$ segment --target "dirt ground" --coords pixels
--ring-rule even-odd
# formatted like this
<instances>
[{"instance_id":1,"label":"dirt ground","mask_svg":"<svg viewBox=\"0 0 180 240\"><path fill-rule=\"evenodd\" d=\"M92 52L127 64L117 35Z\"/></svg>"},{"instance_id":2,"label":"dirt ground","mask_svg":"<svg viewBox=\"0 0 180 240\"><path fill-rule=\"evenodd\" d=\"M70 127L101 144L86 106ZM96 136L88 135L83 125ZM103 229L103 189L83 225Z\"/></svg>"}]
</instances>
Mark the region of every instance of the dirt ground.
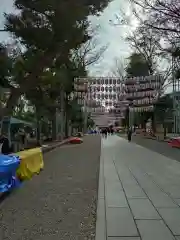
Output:
<instances>
[{"instance_id":1,"label":"dirt ground","mask_svg":"<svg viewBox=\"0 0 180 240\"><path fill-rule=\"evenodd\" d=\"M96 205L98 185L100 150L101 145L99 136L87 136L82 145L66 145L46 154L45 155L45 168L40 175L36 176L31 180L24 183L19 189L14 192L0 204L0 240L77 240L91 240L95 239Z\"/></svg>"}]
</instances>

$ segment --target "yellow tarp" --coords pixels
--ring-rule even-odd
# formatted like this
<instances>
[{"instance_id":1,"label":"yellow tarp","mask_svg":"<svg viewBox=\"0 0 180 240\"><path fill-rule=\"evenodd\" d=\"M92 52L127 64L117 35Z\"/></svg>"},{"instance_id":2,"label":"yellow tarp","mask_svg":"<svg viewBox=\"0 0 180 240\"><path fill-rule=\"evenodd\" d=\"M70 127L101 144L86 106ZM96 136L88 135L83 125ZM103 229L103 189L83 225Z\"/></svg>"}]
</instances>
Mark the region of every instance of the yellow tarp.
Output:
<instances>
[{"instance_id":1,"label":"yellow tarp","mask_svg":"<svg viewBox=\"0 0 180 240\"><path fill-rule=\"evenodd\" d=\"M22 180L31 179L34 174L38 174L39 173L42 168L43 170L44 165L43 156L41 149L42 148L33 148L35 149L31 149L16 153L20 158L21 159L19 168L18 168L17 172L17 176Z\"/></svg>"}]
</instances>

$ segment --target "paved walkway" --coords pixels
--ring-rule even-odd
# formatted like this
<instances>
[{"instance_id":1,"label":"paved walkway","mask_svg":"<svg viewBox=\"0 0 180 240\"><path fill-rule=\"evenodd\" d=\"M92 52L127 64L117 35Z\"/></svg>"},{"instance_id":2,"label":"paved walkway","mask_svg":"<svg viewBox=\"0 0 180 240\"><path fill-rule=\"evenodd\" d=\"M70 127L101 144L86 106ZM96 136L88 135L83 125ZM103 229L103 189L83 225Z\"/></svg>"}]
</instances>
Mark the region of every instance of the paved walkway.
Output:
<instances>
[{"instance_id":1,"label":"paved walkway","mask_svg":"<svg viewBox=\"0 0 180 240\"><path fill-rule=\"evenodd\" d=\"M106 140L102 140L102 148L100 168L97 219L96 236L96 240L171 240L180 239L180 163L143 147L133 143L129 143L124 139L117 136L111 136Z\"/></svg>"}]
</instances>

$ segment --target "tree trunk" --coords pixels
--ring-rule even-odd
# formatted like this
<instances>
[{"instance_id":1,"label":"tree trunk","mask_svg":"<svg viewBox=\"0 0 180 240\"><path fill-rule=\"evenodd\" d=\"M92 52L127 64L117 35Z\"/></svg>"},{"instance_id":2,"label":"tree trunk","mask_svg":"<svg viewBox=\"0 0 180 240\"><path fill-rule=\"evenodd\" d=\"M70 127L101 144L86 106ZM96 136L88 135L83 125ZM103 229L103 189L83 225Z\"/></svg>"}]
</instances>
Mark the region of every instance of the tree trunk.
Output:
<instances>
[{"instance_id":1,"label":"tree trunk","mask_svg":"<svg viewBox=\"0 0 180 240\"><path fill-rule=\"evenodd\" d=\"M42 142L41 141L41 120L39 116L37 114L37 129L36 134L37 132L36 136L37 144L39 146L41 146Z\"/></svg>"},{"instance_id":2,"label":"tree trunk","mask_svg":"<svg viewBox=\"0 0 180 240\"><path fill-rule=\"evenodd\" d=\"M66 111L65 112L65 138L68 138L69 132L69 128L68 121L69 123L68 116L68 115Z\"/></svg>"},{"instance_id":3,"label":"tree trunk","mask_svg":"<svg viewBox=\"0 0 180 240\"><path fill-rule=\"evenodd\" d=\"M163 136L165 140L166 138L167 133L166 128L166 123L164 121L163 126L163 134L165 136Z\"/></svg>"},{"instance_id":4,"label":"tree trunk","mask_svg":"<svg viewBox=\"0 0 180 240\"><path fill-rule=\"evenodd\" d=\"M41 110L40 106L36 105L35 108L36 106L36 114L37 126L36 133L37 131L37 136L36 137L38 146L41 146L42 145L41 130L41 112L40 108Z\"/></svg>"},{"instance_id":5,"label":"tree trunk","mask_svg":"<svg viewBox=\"0 0 180 240\"><path fill-rule=\"evenodd\" d=\"M52 138L53 140L57 140L57 121L56 114L56 110L55 110L52 117Z\"/></svg>"},{"instance_id":6,"label":"tree trunk","mask_svg":"<svg viewBox=\"0 0 180 240\"><path fill-rule=\"evenodd\" d=\"M60 106L61 104L60 109L60 129L61 127L60 134L60 135L61 140L60 138L61 142L64 138L64 124L65 126L64 121L64 104L65 106L64 101L64 91L63 89L59 90L61 91L60 94L60 99L61 97L60 102Z\"/></svg>"}]
</instances>

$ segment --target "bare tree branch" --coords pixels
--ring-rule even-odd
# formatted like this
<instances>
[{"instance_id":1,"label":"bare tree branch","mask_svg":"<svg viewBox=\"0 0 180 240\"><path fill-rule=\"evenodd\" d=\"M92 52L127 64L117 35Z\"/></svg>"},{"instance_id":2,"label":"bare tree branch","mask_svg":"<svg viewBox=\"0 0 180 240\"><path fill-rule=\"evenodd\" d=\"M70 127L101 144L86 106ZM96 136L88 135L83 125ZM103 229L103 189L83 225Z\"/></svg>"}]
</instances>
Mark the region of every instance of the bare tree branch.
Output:
<instances>
[{"instance_id":1,"label":"bare tree branch","mask_svg":"<svg viewBox=\"0 0 180 240\"><path fill-rule=\"evenodd\" d=\"M140 21L140 22L144 22L145 24L151 28L156 30L161 33L165 37L170 36L168 35L173 35L173 37L179 38L180 36L180 2L177 0L130 0L132 8L133 8L133 12ZM136 10L136 6L138 6L141 10L146 11L146 20L144 21L142 17Z\"/></svg>"},{"instance_id":2,"label":"bare tree branch","mask_svg":"<svg viewBox=\"0 0 180 240\"><path fill-rule=\"evenodd\" d=\"M82 63L85 67L89 67L88 66L93 64L97 64L98 62L101 58L107 49L109 45L109 44L104 45L106 46L100 46L99 48L99 44L96 38L93 38L91 39L81 46L81 48L74 51L74 56L77 61Z\"/></svg>"},{"instance_id":3,"label":"bare tree branch","mask_svg":"<svg viewBox=\"0 0 180 240\"><path fill-rule=\"evenodd\" d=\"M125 76L125 66L126 68L125 64L126 65L124 61L123 60L119 58L115 58L114 61L114 65L111 71L114 77L117 77L122 79L123 80Z\"/></svg>"}]
</instances>

